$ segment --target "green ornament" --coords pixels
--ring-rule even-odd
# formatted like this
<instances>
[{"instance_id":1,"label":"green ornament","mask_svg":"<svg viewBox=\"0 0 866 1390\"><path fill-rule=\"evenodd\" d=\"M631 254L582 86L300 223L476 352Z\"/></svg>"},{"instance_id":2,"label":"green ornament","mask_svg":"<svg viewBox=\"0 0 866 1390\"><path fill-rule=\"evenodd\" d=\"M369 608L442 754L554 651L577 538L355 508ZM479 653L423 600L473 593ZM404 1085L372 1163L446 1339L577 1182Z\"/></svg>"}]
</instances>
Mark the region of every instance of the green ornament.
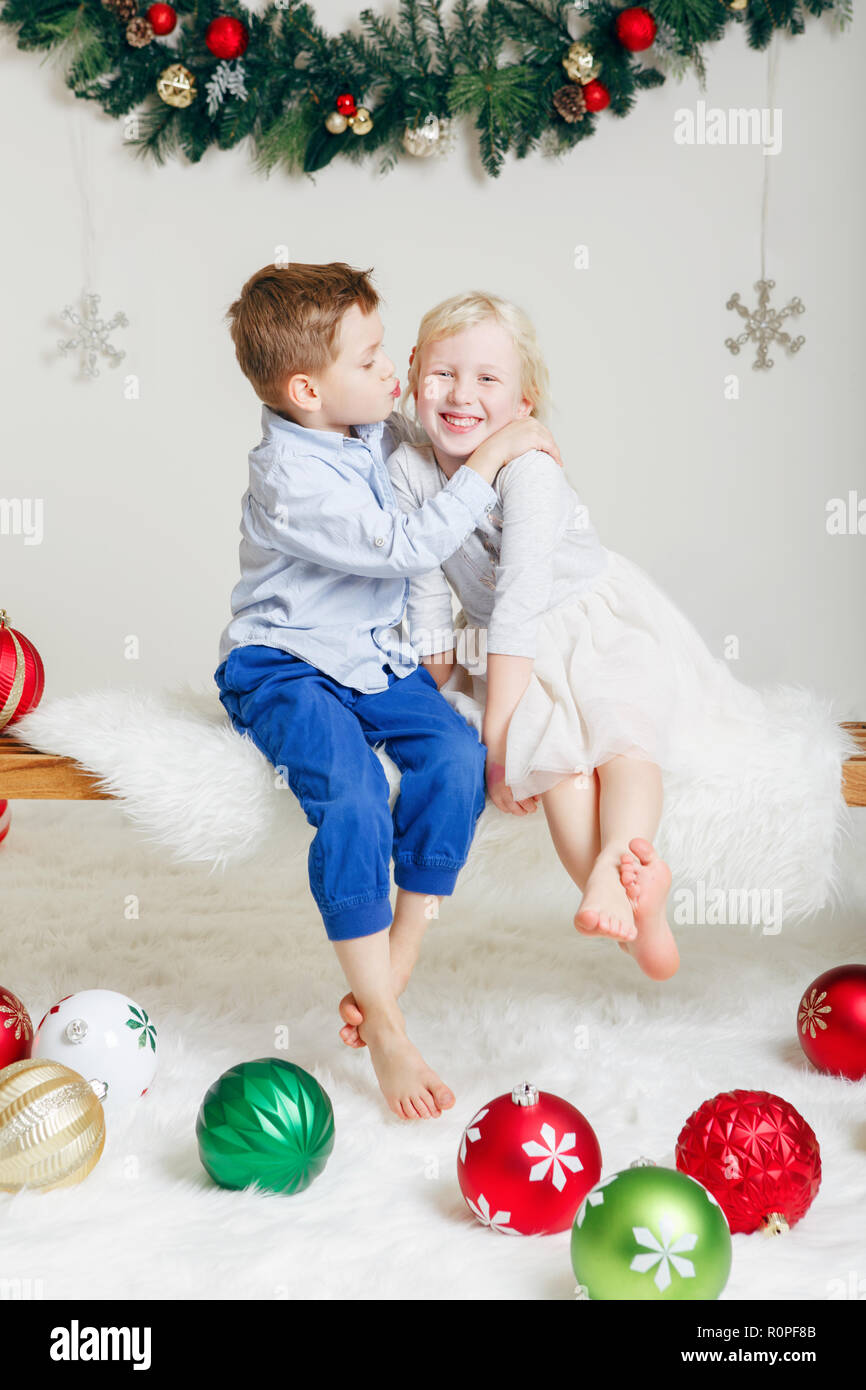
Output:
<instances>
[{"instance_id":1,"label":"green ornament","mask_svg":"<svg viewBox=\"0 0 866 1390\"><path fill-rule=\"evenodd\" d=\"M218 1185L229 1189L243 1189L253 1184L278 1193L296 1193L310 1185L323 1169L334 1146L334 1122L331 1101L316 1079L300 1066L272 1057L239 1064L222 1074L206 1093L197 1118L196 1133L202 1165Z\"/></svg>"},{"instance_id":2,"label":"green ornament","mask_svg":"<svg viewBox=\"0 0 866 1390\"><path fill-rule=\"evenodd\" d=\"M727 1219L715 1198L701 1183L678 1170L652 1165L631 1167L603 1179L590 1191L578 1211L572 1229L571 1254L574 1273L591 1300L716 1300L728 1280L733 1252Z\"/></svg>"}]
</instances>

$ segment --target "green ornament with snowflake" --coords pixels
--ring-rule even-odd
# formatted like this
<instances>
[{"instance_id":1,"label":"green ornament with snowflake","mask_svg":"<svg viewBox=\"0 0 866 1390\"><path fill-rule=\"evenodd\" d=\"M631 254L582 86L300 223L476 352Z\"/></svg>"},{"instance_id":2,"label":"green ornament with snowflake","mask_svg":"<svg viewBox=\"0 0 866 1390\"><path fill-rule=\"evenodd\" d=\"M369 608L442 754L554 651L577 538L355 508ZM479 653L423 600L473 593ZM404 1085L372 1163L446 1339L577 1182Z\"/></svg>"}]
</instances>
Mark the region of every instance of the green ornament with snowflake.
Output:
<instances>
[{"instance_id":1,"label":"green ornament with snowflake","mask_svg":"<svg viewBox=\"0 0 866 1390\"><path fill-rule=\"evenodd\" d=\"M590 1191L578 1211L572 1228L571 1257L580 1297L595 1300L672 1301L717 1299L726 1285L731 1266L732 1248L727 1218L711 1193L698 1181L678 1171L641 1160L635 1165L603 1179Z\"/></svg>"}]
</instances>

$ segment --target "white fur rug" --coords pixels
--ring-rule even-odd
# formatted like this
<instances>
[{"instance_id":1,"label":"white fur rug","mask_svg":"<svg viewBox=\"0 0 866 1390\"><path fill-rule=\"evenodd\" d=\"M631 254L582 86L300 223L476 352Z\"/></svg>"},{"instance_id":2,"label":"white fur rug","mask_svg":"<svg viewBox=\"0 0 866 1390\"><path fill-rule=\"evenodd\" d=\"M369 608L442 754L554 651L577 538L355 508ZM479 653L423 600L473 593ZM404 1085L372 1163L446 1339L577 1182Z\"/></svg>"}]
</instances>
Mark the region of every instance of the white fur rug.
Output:
<instances>
[{"instance_id":1,"label":"white fur rug","mask_svg":"<svg viewBox=\"0 0 866 1390\"><path fill-rule=\"evenodd\" d=\"M132 833L118 803L13 802L10 834L0 848L3 912L1 984L21 994L35 1022L62 995L91 986L122 990L144 1005L159 1029L159 1067L154 1085L128 1116L111 1125L101 1162L80 1187L53 1193L0 1194L0 1271L5 1287L47 1299L554 1299L573 1298L568 1234L511 1240L478 1225L463 1205L455 1177L462 1128L485 1102L526 1079L581 1108L598 1133L606 1175L642 1155L670 1164L679 1127L701 1101L723 1090L749 1086L782 1094L802 1112L820 1139L825 1176L810 1213L783 1239L737 1235L726 1299L863 1298L866 1291L861 1215L866 1173L865 1086L813 1072L795 1040L795 1013L803 987L829 965L865 958L862 913L852 908L768 935L760 927L676 928L683 964L673 980L655 985L614 944L584 939L570 926L576 893L538 880L554 871L539 848L513 862L513 842L482 847L489 871L467 876L432 927L403 1003L410 1034L457 1095L456 1108L435 1120L401 1124L381 1102L368 1056L342 1046L336 1009L345 984L307 889L299 834L275 866L239 863L214 876L197 864L175 864ZM220 1191L199 1164L193 1126L207 1087L230 1065L268 1055L285 1055L316 1074L335 1106L336 1146L324 1172L307 1191L293 1197ZM856 848L863 855L866 812L857 813ZM276 1040L283 1025L289 1028L289 1051L280 1053ZM131 894L139 901L138 919L124 915ZM199 804L226 788L208 789L204 777Z\"/></svg>"},{"instance_id":2,"label":"white fur rug","mask_svg":"<svg viewBox=\"0 0 866 1390\"><path fill-rule=\"evenodd\" d=\"M673 909L684 922L760 924L770 932L841 900L844 851L850 849L852 818L840 791L842 761L855 747L836 722L842 716L816 695L795 686L764 692L768 718L757 725L715 726L715 737L695 753L695 773L666 776L664 813L656 844L674 871ZM261 874L267 864L295 864L297 895L304 896L306 852L312 833L294 796L251 740L234 732L213 685L152 694L109 688L46 701L8 731L39 748L69 756L101 775L104 787L123 799L121 808L154 847L177 863L209 863L212 869L248 862ZM460 886L528 914L542 908L565 917L575 892L553 852L541 810L530 819L506 816L487 802ZM380 756L394 791L398 772L383 751Z\"/></svg>"}]
</instances>

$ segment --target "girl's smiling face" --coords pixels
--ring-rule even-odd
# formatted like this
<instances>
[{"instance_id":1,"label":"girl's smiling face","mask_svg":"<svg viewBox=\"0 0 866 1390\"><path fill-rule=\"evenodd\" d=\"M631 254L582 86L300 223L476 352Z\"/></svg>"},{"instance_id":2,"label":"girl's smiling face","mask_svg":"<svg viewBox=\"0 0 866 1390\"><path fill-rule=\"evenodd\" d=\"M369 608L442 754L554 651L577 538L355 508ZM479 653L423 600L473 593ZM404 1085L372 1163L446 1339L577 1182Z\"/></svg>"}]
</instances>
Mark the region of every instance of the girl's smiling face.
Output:
<instances>
[{"instance_id":1,"label":"girl's smiling face","mask_svg":"<svg viewBox=\"0 0 866 1390\"><path fill-rule=\"evenodd\" d=\"M507 423L532 413L532 404L522 393L520 359L512 336L504 325L491 318L446 337L426 343L423 348L419 374L419 387L415 397L418 416L440 462L465 459L488 437Z\"/></svg>"}]
</instances>

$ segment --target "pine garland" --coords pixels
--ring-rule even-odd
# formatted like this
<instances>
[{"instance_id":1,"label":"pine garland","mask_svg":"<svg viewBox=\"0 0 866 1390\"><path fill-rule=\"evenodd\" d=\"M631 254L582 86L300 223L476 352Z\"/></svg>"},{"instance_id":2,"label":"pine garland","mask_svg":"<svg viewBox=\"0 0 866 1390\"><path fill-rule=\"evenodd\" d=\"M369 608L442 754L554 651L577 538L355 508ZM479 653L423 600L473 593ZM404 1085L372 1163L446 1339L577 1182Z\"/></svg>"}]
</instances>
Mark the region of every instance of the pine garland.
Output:
<instances>
[{"instance_id":1,"label":"pine garland","mask_svg":"<svg viewBox=\"0 0 866 1390\"><path fill-rule=\"evenodd\" d=\"M522 159L535 147L550 155L561 154L592 134L601 117L628 115L641 91L665 82L665 68L679 78L692 66L704 83L704 46L718 41L731 23L743 25L751 48L765 49L775 29L803 34L806 16L828 14L840 30L851 20L851 0L749 0L746 10L730 10L722 0L648 0L643 5L658 23L658 47L633 55L619 41L615 25L625 0L591 0L581 11L580 42L588 45L601 66L600 78L611 97L606 111L566 122L553 104L553 94L568 81L561 63L574 38L567 25L571 6L563 0L456 0L446 9L445 0L399 0L391 18L366 8L353 29L331 37L318 24L313 7L302 0L280 0L256 16L232 0L173 0L179 26L167 43L156 38L139 49L126 42L125 24L100 0L1 0L0 22L15 30L19 48L55 50L66 68L66 83L78 98L97 101L106 113L119 119L136 110L134 150L159 162L176 153L197 162L211 146L228 149L249 137L258 169L313 173L339 157L362 159L375 153L384 171L403 153L403 135L431 114L441 118L466 116L474 121L483 166L495 177L509 152ZM206 27L217 15L233 15L249 29L249 44L243 56L243 100L229 87L220 103L206 96L220 62L204 45ZM367 134L331 133L323 123L344 91L372 113L373 125ZM194 74L197 95L187 108L168 106L157 95L157 81L166 68L177 62Z\"/></svg>"}]
</instances>

